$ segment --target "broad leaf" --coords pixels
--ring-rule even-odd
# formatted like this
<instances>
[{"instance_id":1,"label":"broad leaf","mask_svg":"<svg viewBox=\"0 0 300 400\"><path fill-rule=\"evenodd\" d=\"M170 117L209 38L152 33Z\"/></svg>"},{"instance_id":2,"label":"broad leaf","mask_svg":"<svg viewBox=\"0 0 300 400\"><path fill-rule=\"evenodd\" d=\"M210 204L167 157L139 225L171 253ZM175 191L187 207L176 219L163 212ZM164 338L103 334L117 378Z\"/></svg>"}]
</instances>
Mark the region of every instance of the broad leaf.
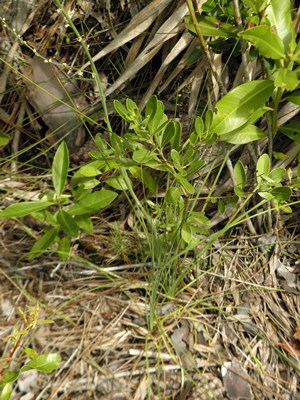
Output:
<instances>
[{"instance_id":1,"label":"broad leaf","mask_svg":"<svg viewBox=\"0 0 300 400\"><path fill-rule=\"evenodd\" d=\"M299 144L300 144L300 122L298 121L293 121L283 126L280 126L279 129L281 132L295 142Z\"/></svg>"},{"instance_id":2,"label":"broad leaf","mask_svg":"<svg viewBox=\"0 0 300 400\"><path fill-rule=\"evenodd\" d=\"M244 39L251 41L263 57L274 59L280 59L284 58L285 54L283 42L280 38L276 33L272 32L271 27L267 25L261 25L255 27L239 33Z\"/></svg>"},{"instance_id":3,"label":"broad leaf","mask_svg":"<svg viewBox=\"0 0 300 400\"><path fill-rule=\"evenodd\" d=\"M253 125L249 125L244 128L238 129L232 132L220 136L220 140L225 141L232 144L244 144L258 140L265 137L266 135L262 130L257 127Z\"/></svg>"},{"instance_id":4,"label":"broad leaf","mask_svg":"<svg viewBox=\"0 0 300 400\"><path fill-rule=\"evenodd\" d=\"M78 226L75 221L69 213L62 210L60 210L57 214L57 221L62 229L70 236L73 237L77 237L78 235Z\"/></svg>"},{"instance_id":5,"label":"broad leaf","mask_svg":"<svg viewBox=\"0 0 300 400\"><path fill-rule=\"evenodd\" d=\"M268 155L267 154L263 154L258 160L256 168L257 179L258 181L262 180L259 178L263 176L268 176L270 172L270 159Z\"/></svg>"},{"instance_id":6,"label":"broad leaf","mask_svg":"<svg viewBox=\"0 0 300 400\"><path fill-rule=\"evenodd\" d=\"M41 372L50 373L56 369L57 369L61 362L61 357L59 354L53 353L46 353L48 354L43 354L25 364L21 369L20 372L24 372L29 370L34 369Z\"/></svg>"},{"instance_id":7,"label":"broad leaf","mask_svg":"<svg viewBox=\"0 0 300 400\"><path fill-rule=\"evenodd\" d=\"M291 15L291 2L287 0L273 0L269 2L269 5L266 10L266 14L271 22L271 25L275 27L278 35L281 39L284 45L286 53L288 52L289 45L292 39L292 35L293 25Z\"/></svg>"},{"instance_id":8,"label":"broad leaf","mask_svg":"<svg viewBox=\"0 0 300 400\"><path fill-rule=\"evenodd\" d=\"M19 218L28 215L34 212L40 211L47 208L48 207L53 204L52 202L44 201L39 201L35 202L24 202L16 204L13 204L8 207L0 212L0 218L14 218L12 217Z\"/></svg>"},{"instance_id":9,"label":"broad leaf","mask_svg":"<svg viewBox=\"0 0 300 400\"><path fill-rule=\"evenodd\" d=\"M106 207L113 202L116 197L117 197L117 193L104 189L99 190L101 191L94 192L86 196L76 204L68 210L69 214L73 215L77 215L90 214L98 211Z\"/></svg>"},{"instance_id":10,"label":"broad leaf","mask_svg":"<svg viewBox=\"0 0 300 400\"><path fill-rule=\"evenodd\" d=\"M68 149L66 144L63 140L59 146L56 152L53 160L52 171L52 179L54 188L57 196L60 196L62 193L66 182L68 171L69 164L69 160Z\"/></svg>"},{"instance_id":11,"label":"broad leaf","mask_svg":"<svg viewBox=\"0 0 300 400\"><path fill-rule=\"evenodd\" d=\"M268 80L260 80L256 81L248 82L237 87L228 93L220 100L216 103L217 113L213 115L213 120L210 128L211 132L221 135L239 128L248 122L254 113L264 105L273 92L274 88L273 82Z\"/></svg>"},{"instance_id":12,"label":"broad leaf","mask_svg":"<svg viewBox=\"0 0 300 400\"><path fill-rule=\"evenodd\" d=\"M296 70L292 71L291 71L286 68L280 68L274 73L275 79L275 87L280 87L289 91L293 91L294 90L298 87L299 83L298 74Z\"/></svg>"},{"instance_id":13,"label":"broad leaf","mask_svg":"<svg viewBox=\"0 0 300 400\"><path fill-rule=\"evenodd\" d=\"M10 400L13 391L13 387L11 383L5 383L3 387L0 394L0 400Z\"/></svg>"}]
</instances>

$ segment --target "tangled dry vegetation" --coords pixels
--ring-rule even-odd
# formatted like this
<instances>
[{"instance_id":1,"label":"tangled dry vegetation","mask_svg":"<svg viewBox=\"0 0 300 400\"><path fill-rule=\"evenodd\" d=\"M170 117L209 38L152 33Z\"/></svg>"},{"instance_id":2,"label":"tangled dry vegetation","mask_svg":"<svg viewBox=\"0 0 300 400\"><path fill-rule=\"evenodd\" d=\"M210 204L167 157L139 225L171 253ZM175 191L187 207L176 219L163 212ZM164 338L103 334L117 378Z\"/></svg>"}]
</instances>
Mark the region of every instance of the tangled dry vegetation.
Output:
<instances>
[{"instance_id":1,"label":"tangled dry vegetation","mask_svg":"<svg viewBox=\"0 0 300 400\"><path fill-rule=\"evenodd\" d=\"M151 265L143 244L143 233L135 230L134 212L121 196L115 207L93 216L94 228L91 234L82 234L72 242L72 259L61 261L54 253L48 252L31 261L26 256L43 226L30 218L1 220L0 290L0 339L6 338L20 321L18 309L39 302L41 319L52 319L54 323L40 326L28 339L32 347L40 352L60 353L63 362L56 371L48 375L29 371L17 381L13 400L124 399L231 399L299 399L300 375L299 229L297 205L291 214L275 213L268 222L259 218L241 223L213 242L204 255L196 250L176 259L178 271L188 268L172 294L157 292L156 310L150 309L149 297L151 280L147 279L152 268L160 275L160 265ZM185 30L184 17L189 14L186 2L169 0L108 2L100 0L65 1L65 10L88 45L101 77L113 129L122 133L123 125L113 112L112 99L132 98L143 108L148 98L155 93L163 100L168 114L181 120L186 134L195 115L200 114L206 103L213 102L221 96L220 91L202 59L190 65L189 56L198 45L198 39ZM10 143L1 148L1 208L21 199L34 199L51 183L48 178L51 161L51 138L45 134L52 122L39 116L39 102L32 100L32 85L28 85L27 66L35 51L60 65L50 73L74 78L79 95L79 110L89 116L86 126L87 137L81 149L72 153L72 168L85 163L93 146L92 137L100 131L104 134L105 116L101 107L101 96L95 87L89 63L78 40L54 1L35 0L24 9L18 0L9 2L1 32L0 120L2 132L10 137ZM240 84L242 68L234 57L228 60L224 81L229 88ZM209 212L212 229L218 229L231 216L230 212L221 215L211 202ZM284 162L292 168L298 144L278 141L275 146L291 156ZM297 114L300 108L289 103L279 111L282 124ZM252 169L248 146L233 146L233 158L243 158ZM208 160L216 159L216 166L221 163L223 149L216 144L213 150L206 150ZM212 54L212 60L218 75L223 71L224 55ZM227 194L229 176L224 173L217 189L220 196ZM248 67L251 76L259 76L262 66L254 62ZM16 367L24 362L24 357L16 353L11 366ZM1 355L6 355L10 343L0 342ZM141 199L144 195L143 189L137 185L136 192ZM210 191L204 186L200 203ZM264 226L269 224L277 228L268 233ZM266 142L260 141L262 153ZM298 201L295 190L293 201ZM164 195L163 184L159 194ZM155 322L149 322L154 314ZM16 36L11 27L21 36Z\"/></svg>"}]
</instances>

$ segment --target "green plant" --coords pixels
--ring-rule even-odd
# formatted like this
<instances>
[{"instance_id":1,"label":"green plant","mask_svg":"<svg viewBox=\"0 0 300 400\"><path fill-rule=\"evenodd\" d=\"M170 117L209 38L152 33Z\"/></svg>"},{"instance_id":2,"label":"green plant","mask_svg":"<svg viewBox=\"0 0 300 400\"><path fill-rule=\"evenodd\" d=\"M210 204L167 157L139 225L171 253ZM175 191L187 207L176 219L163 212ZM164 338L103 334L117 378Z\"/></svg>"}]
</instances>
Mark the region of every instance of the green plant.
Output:
<instances>
[{"instance_id":1,"label":"green plant","mask_svg":"<svg viewBox=\"0 0 300 400\"><path fill-rule=\"evenodd\" d=\"M44 253L53 243L57 244L56 250L62 259L68 258L70 252L71 238L76 238L81 230L87 233L91 232L93 228L91 215L99 210L104 208L111 204L118 195L114 192L106 189L102 189L93 192L92 189L100 183L99 181L93 182L89 181L89 184L78 184L71 194L64 192L69 170L69 161L68 150L64 141L59 146L54 157L52 167L52 179L54 190L41 194L39 201L26 201L8 206L5 210L0 211L0 218L19 218L28 215L30 215L37 220L46 224L44 235L37 240L29 253L29 258L32 259Z\"/></svg>"},{"instance_id":2,"label":"green plant","mask_svg":"<svg viewBox=\"0 0 300 400\"><path fill-rule=\"evenodd\" d=\"M44 324L51 323L54 321L46 320L38 320L39 307L37 304L35 308L27 306L27 310L25 312L18 308L18 310L23 320L23 325L21 329L16 325L14 326L13 333L4 339L4 343L10 341L12 347L8 350L8 354L0 358L0 400L10 400L13 390L12 383L18 380L19 376L23 373L30 370L36 370L40 372L49 373L57 369L61 362L61 358L59 354L53 353L49 353L39 354L33 349L24 345L25 340L32 335L38 324ZM29 360L18 370L10 370L10 366L17 351L17 350L21 350L21 354L31 359Z\"/></svg>"}]
</instances>

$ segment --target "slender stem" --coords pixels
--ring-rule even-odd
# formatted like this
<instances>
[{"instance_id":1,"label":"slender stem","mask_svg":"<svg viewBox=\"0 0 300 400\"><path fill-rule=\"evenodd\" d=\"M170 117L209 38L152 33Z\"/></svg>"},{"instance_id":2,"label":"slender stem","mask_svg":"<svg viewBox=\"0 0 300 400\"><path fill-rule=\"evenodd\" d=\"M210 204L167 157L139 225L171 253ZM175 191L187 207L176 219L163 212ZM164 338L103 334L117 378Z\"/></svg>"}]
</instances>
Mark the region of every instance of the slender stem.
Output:
<instances>
[{"instance_id":1,"label":"slender stem","mask_svg":"<svg viewBox=\"0 0 300 400\"><path fill-rule=\"evenodd\" d=\"M246 82L250 80L250 78L248 68L249 64L246 41L241 37L240 38L241 52L243 69L244 71L244 81ZM240 33L243 29L242 21L239 6L239 0L233 0L233 8L235 17L236 25L238 29Z\"/></svg>"},{"instance_id":2,"label":"slender stem","mask_svg":"<svg viewBox=\"0 0 300 400\"><path fill-rule=\"evenodd\" d=\"M186 0L187 5L197 34L200 44L202 50L205 58L218 85L223 95L224 95L228 92L227 91L217 72L211 59L207 43L203 36L197 20L195 10L193 5L192 0Z\"/></svg>"}]
</instances>

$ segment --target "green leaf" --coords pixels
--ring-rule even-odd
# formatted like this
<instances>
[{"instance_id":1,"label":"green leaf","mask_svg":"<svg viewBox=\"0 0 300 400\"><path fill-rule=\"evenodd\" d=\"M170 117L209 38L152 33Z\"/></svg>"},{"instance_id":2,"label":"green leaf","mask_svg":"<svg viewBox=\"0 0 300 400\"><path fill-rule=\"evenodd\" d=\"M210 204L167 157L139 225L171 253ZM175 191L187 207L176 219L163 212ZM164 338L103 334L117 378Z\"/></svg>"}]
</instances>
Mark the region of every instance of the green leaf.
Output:
<instances>
[{"instance_id":1,"label":"green leaf","mask_svg":"<svg viewBox=\"0 0 300 400\"><path fill-rule=\"evenodd\" d=\"M136 163L141 164L145 164L143 165L155 163L160 163L160 162L154 151L150 150L145 147L134 151L132 157L132 158Z\"/></svg>"},{"instance_id":2,"label":"green leaf","mask_svg":"<svg viewBox=\"0 0 300 400\"><path fill-rule=\"evenodd\" d=\"M65 211L61 210L57 213L57 221L62 229L69 235L72 237L77 237L78 235L78 226L75 221L69 213Z\"/></svg>"},{"instance_id":3,"label":"green leaf","mask_svg":"<svg viewBox=\"0 0 300 400\"><path fill-rule=\"evenodd\" d=\"M0 147L4 147L5 146L9 143L10 139L10 136L1 130L0 131Z\"/></svg>"},{"instance_id":4,"label":"green leaf","mask_svg":"<svg viewBox=\"0 0 300 400\"><path fill-rule=\"evenodd\" d=\"M151 134L155 134L157 130L164 121L163 117L164 113L164 106L162 102L158 100L156 96L154 95L152 96L151 96L147 103L145 107L145 115L148 119L148 123L147 126Z\"/></svg>"},{"instance_id":5,"label":"green leaf","mask_svg":"<svg viewBox=\"0 0 300 400\"><path fill-rule=\"evenodd\" d=\"M219 140L227 142L231 144L244 144L258 140L262 138L266 137L266 134L260 129L254 125L249 125L245 127L238 129L232 132L229 132L223 135L220 135Z\"/></svg>"},{"instance_id":6,"label":"green leaf","mask_svg":"<svg viewBox=\"0 0 300 400\"><path fill-rule=\"evenodd\" d=\"M94 192L89 194L82 199L68 210L69 214L73 215L77 215L90 214L98 211L106 207L114 201L117 196L117 193L104 189L100 189L102 190Z\"/></svg>"},{"instance_id":7,"label":"green leaf","mask_svg":"<svg viewBox=\"0 0 300 400\"><path fill-rule=\"evenodd\" d=\"M183 187L184 191L190 194L194 194L195 190L195 189L183 176L179 174L175 174L175 178L178 183Z\"/></svg>"},{"instance_id":8,"label":"green leaf","mask_svg":"<svg viewBox=\"0 0 300 400\"><path fill-rule=\"evenodd\" d=\"M269 176L274 182L279 183L284 179L286 172L287 171L283 168L276 168L270 172Z\"/></svg>"},{"instance_id":9,"label":"green leaf","mask_svg":"<svg viewBox=\"0 0 300 400\"><path fill-rule=\"evenodd\" d=\"M5 383L3 387L0 394L0 400L10 400L13 391L13 387L12 387L11 383Z\"/></svg>"},{"instance_id":10,"label":"green leaf","mask_svg":"<svg viewBox=\"0 0 300 400\"><path fill-rule=\"evenodd\" d=\"M32 213L38 211L45 209L54 203L46 201L38 201L36 202L24 202L16 204L11 205L5 209L0 211L0 218L19 218Z\"/></svg>"},{"instance_id":11,"label":"green leaf","mask_svg":"<svg viewBox=\"0 0 300 400\"><path fill-rule=\"evenodd\" d=\"M243 190L246 184L246 174L245 169L241 161L240 160L235 164L234 169L234 176L235 182L238 187Z\"/></svg>"},{"instance_id":12,"label":"green leaf","mask_svg":"<svg viewBox=\"0 0 300 400\"><path fill-rule=\"evenodd\" d=\"M134 167L129 167L129 170L131 174L139 179L141 183L155 195L157 194L158 190L158 186L157 182L149 172L144 168L142 168L138 166L132 166Z\"/></svg>"},{"instance_id":13,"label":"green leaf","mask_svg":"<svg viewBox=\"0 0 300 400\"><path fill-rule=\"evenodd\" d=\"M9 371L5 372L5 373L3 377L4 382L6 383L10 383L15 382L18 378L20 374L20 372L18 371Z\"/></svg>"},{"instance_id":14,"label":"green leaf","mask_svg":"<svg viewBox=\"0 0 300 400\"><path fill-rule=\"evenodd\" d=\"M286 53L288 52L289 46L292 39L292 32L294 29L291 16L291 5L290 1L284 0L273 0L269 2L269 5L266 10L266 14L271 23L272 27L275 27L277 34L281 39L284 45Z\"/></svg>"},{"instance_id":15,"label":"green leaf","mask_svg":"<svg viewBox=\"0 0 300 400\"><path fill-rule=\"evenodd\" d=\"M299 83L298 75L297 71L291 71L285 68L280 68L274 73L275 79L275 87L280 87L289 91L293 91L294 90L298 87Z\"/></svg>"},{"instance_id":16,"label":"green leaf","mask_svg":"<svg viewBox=\"0 0 300 400\"><path fill-rule=\"evenodd\" d=\"M200 28L203 35L206 36L223 37L227 38L232 37L236 37L237 29L234 25L220 21L216 18L211 16L198 15L197 18L198 24ZM195 34L196 33L194 25L195 24L189 23L186 26L186 28ZM191 21L191 17L186 17L186 21L189 22Z\"/></svg>"},{"instance_id":17,"label":"green leaf","mask_svg":"<svg viewBox=\"0 0 300 400\"><path fill-rule=\"evenodd\" d=\"M41 372L50 373L56 369L57 369L61 362L61 357L59 354L53 353L46 353L48 354L43 354L25 364L21 369L20 372L24 372L29 370L34 369Z\"/></svg>"},{"instance_id":18,"label":"green leaf","mask_svg":"<svg viewBox=\"0 0 300 400\"><path fill-rule=\"evenodd\" d=\"M292 102L292 103L297 105L300 106L300 91L297 91L290 94L290 95L284 98L284 101L288 101Z\"/></svg>"},{"instance_id":19,"label":"green leaf","mask_svg":"<svg viewBox=\"0 0 300 400\"><path fill-rule=\"evenodd\" d=\"M163 132L160 145L162 148L166 146L171 140L174 137L175 133L175 126L173 121L169 121L166 126Z\"/></svg>"},{"instance_id":20,"label":"green leaf","mask_svg":"<svg viewBox=\"0 0 300 400\"><path fill-rule=\"evenodd\" d=\"M257 180L260 181L262 176L268 176L270 171L270 159L268 155L267 154L263 154L258 160L257 164L256 169Z\"/></svg>"},{"instance_id":21,"label":"green leaf","mask_svg":"<svg viewBox=\"0 0 300 400\"><path fill-rule=\"evenodd\" d=\"M65 236L58 240L57 252L59 255L60 259L64 261L68 259L70 255L71 242L69 238Z\"/></svg>"},{"instance_id":22,"label":"green leaf","mask_svg":"<svg viewBox=\"0 0 300 400\"><path fill-rule=\"evenodd\" d=\"M266 25L261 25L255 27L239 33L238 35L244 37L242 38L252 42L262 56L268 58L275 59L283 59L285 55L284 46L282 41L278 35L272 31L270 26Z\"/></svg>"},{"instance_id":23,"label":"green leaf","mask_svg":"<svg viewBox=\"0 0 300 400\"><path fill-rule=\"evenodd\" d=\"M289 200L291 196L292 192L290 188L286 186L282 187L274 188L271 192L275 199L279 202L284 202L289 201Z\"/></svg>"},{"instance_id":24,"label":"green leaf","mask_svg":"<svg viewBox=\"0 0 300 400\"><path fill-rule=\"evenodd\" d=\"M283 126L280 126L279 129L281 132L295 142L299 144L300 144L300 122L298 121L293 121ZM0 215L1 217L1 213Z\"/></svg>"},{"instance_id":25,"label":"green leaf","mask_svg":"<svg viewBox=\"0 0 300 400\"><path fill-rule=\"evenodd\" d=\"M191 227L187 222L183 223L181 231L181 236L185 243L189 244L191 242L193 235L192 236L192 231Z\"/></svg>"},{"instance_id":26,"label":"green leaf","mask_svg":"<svg viewBox=\"0 0 300 400\"><path fill-rule=\"evenodd\" d=\"M193 161L192 161L186 171L186 176L189 177L197 172L205 165L205 161L203 160L195 160Z\"/></svg>"},{"instance_id":27,"label":"green leaf","mask_svg":"<svg viewBox=\"0 0 300 400\"><path fill-rule=\"evenodd\" d=\"M169 204L175 205L178 201L181 196L180 197L180 192L179 188L175 187L170 187L167 191L165 197L165 201Z\"/></svg>"},{"instance_id":28,"label":"green leaf","mask_svg":"<svg viewBox=\"0 0 300 400\"><path fill-rule=\"evenodd\" d=\"M194 126L195 124L195 130L199 138L201 138L205 130L205 127L203 119L199 116L197 116L195 120Z\"/></svg>"},{"instance_id":29,"label":"green leaf","mask_svg":"<svg viewBox=\"0 0 300 400\"><path fill-rule=\"evenodd\" d=\"M213 115L213 119L210 130L219 135L225 134L241 127L248 122L254 113L264 105L273 92L274 88L273 82L268 80L261 80L257 81L253 81L245 83L237 87L228 93L220 100L216 103L217 113Z\"/></svg>"},{"instance_id":30,"label":"green leaf","mask_svg":"<svg viewBox=\"0 0 300 400\"><path fill-rule=\"evenodd\" d=\"M114 100L114 107L117 112L122 118L122 119L126 121L131 122L133 121L133 118L124 105L117 100Z\"/></svg>"},{"instance_id":31,"label":"green leaf","mask_svg":"<svg viewBox=\"0 0 300 400\"><path fill-rule=\"evenodd\" d=\"M54 188L57 196L59 197L62 193L66 182L68 171L69 164L69 160L68 149L66 144L63 140L59 146L56 152L53 160L52 169L52 179Z\"/></svg>"},{"instance_id":32,"label":"green leaf","mask_svg":"<svg viewBox=\"0 0 300 400\"><path fill-rule=\"evenodd\" d=\"M33 349L28 347L24 347L24 351L27 356L32 359L36 358L39 354Z\"/></svg>"},{"instance_id":33,"label":"green leaf","mask_svg":"<svg viewBox=\"0 0 300 400\"><path fill-rule=\"evenodd\" d=\"M122 176L123 175L116 175L116 176L106 179L105 182L107 184L113 188L117 190L127 190L129 189L126 182Z\"/></svg>"},{"instance_id":34,"label":"green leaf","mask_svg":"<svg viewBox=\"0 0 300 400\"><path fill-rule=\"evenodd\" d=\"M28 254L29 259L32 260L40 255L45 252L54 241L59 231L59 228L51 228L41 237L37 240Z\"/></svg>"},{"instance_id":35,"label":"green leaf","mask_svg":"<svg viewBox=\"0 0 300 400\"><path fill-rule=\"evenodd\" d=\"M92 233L93 229L93 224L89 214L81 214L83 215L79 215L75 216L75 220L77 224L84 232L88 234Z\"/></svg>"}]
</instances>

